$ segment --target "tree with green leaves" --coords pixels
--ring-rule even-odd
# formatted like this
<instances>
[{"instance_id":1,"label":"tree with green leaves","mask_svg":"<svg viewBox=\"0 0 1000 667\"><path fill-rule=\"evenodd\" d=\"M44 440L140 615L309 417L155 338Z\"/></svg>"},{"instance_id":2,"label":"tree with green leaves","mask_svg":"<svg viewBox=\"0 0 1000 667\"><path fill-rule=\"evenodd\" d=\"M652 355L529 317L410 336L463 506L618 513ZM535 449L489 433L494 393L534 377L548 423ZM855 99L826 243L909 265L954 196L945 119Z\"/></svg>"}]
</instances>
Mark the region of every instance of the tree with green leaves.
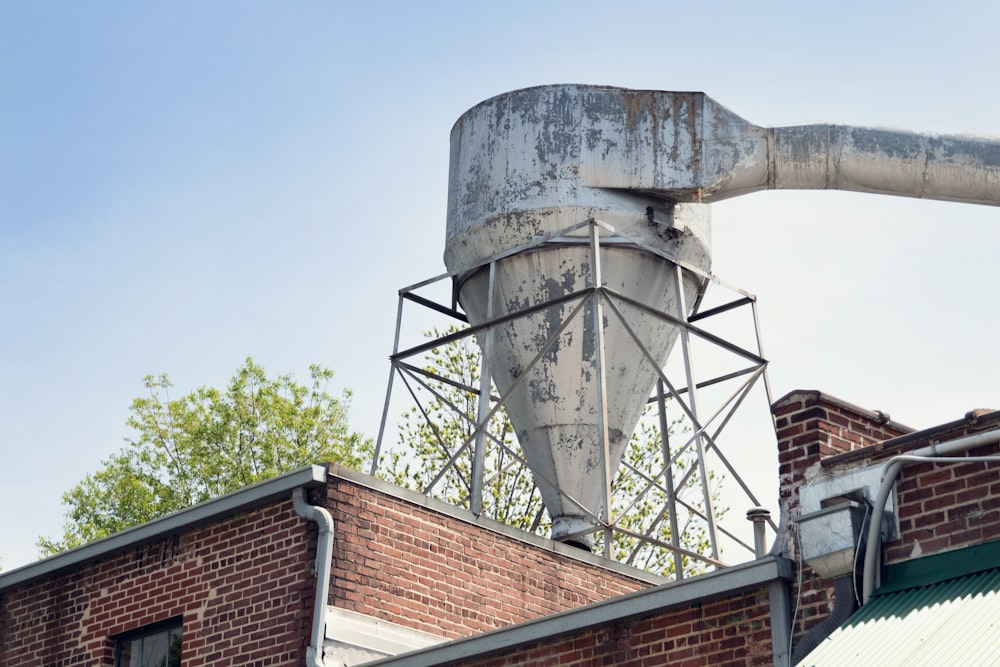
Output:
<instances>
[{"instance_id":1,"label":"tree with green leaves","mask_svg":"<svg viewBox=\"0 0 1000 667\"><path fill-rule=\"evenodd\" d=\"M334 372L317 365L310 366L310 384L299 384L290 374L269 378L262 367L248 357L223 390L203 386L179 398L169 398L171 383L166 374L143 379L149 395L133 400L127 424L133 431L120 451L103 461L102 466L64 494L61 500L66 509L63 537L56 539L40 537L37 543L42 556L55 554L310 463L333 461L359 469L371 458L372 441L348 430L349 391L335 397L326 391Z\"/></svg>"},{"instance_id":2,"label":"tree with green leaves","mask_svg":"<svg viewBox=\"0 0 1000 667\"><path fill-rule=\"evenodd\" d=\"M662 433L655 418L658 407L651 403L631 438L620 468L612 483L613 516L618 517L621 528L632 533L649 535L663 544L672 544L672 532L667 491L661 473L663 465ZM677 544L683 550L696 554L707 555L712 552L704 515L703 498L697 472L696 452L690 441L690 429L683 418L668 425L668 438L686 445L680 452L674 451L671 468L677 510ZM619 535L614 544L613 559L665 576L675 575L676 562L672 550L626 535ZM680 553L681 567L685 577L707 571L707 563L684 553ZM712 496L717 519L727 511L718 505L720 480L710 472L708 482L713 488Z\"/></svg>"},{"instance_id":3,"label":"tree with green leaves","mask_svg":"<svg viewBox=\"0 0 1000 667\"><path fill-rule=\"evenodd\" d=\"M479 396L471 389L480 386L480 349L472 337L463 337L431 350L422 382L433 398L425 404L409 407L399 423L399 446L393 450L386 465L379 465L390 482L424 492L430 486L433 495L455 505L468 506L471 490L470 483L474 445L468 444L449 468L448 463L459 448L473 437ZM525 530L548 530L541 500L530 473L519 461L522 455L506 412L501 409L488 424L487 435L489 454L485 460L483 510L487 516ZM454 327L444 332L435 329L427 334L431 339L458 332ZM444 475L438 480L434 479L441 470Z\"/></svg>"},{"instance_id":4,"label":"tree with green leaves","mask_svg":"<svg viewBox=\"0 0 1000 667\"><path fill-rule=\"evenodd\" d=\"M481 363L480 349L473 337L453 337L461 331L456 327L427 332L428 339L448 336L450 341L430 351L422 369L412 375L411 389L425 398L407 410L398 424L398 445L380 462L379 471L391 482L424 492L455 505L469 507L474 446L471 440L475 431ZM626 450L621 467L612 484L612 511L624 531L651 536L662 544L671 544L671 521L664 509L668 504L662 471L663 445L655 405L650 406ZM526 466L506 412L501 408L488 423L484 466L483 515L540 535L548 535L550 524L539 493ZM681 419L668 427L668 436L682 443L671 467L679 510L677 520L678 544L683 550L704 555L711 551L705 523L699 517L701 498L694 448L686 445L685 426ZM612 558L666 576L674 576L676 564L672 551L658 544L620 533L614 542ZM705 571L706 563L688 555L680 556L684 577ZM709 479L716 488L716 499L719 480ZM598 540L597 553L604 548ZM716 506L717 516L725 512Z\"/></svg>"}]
</instances>

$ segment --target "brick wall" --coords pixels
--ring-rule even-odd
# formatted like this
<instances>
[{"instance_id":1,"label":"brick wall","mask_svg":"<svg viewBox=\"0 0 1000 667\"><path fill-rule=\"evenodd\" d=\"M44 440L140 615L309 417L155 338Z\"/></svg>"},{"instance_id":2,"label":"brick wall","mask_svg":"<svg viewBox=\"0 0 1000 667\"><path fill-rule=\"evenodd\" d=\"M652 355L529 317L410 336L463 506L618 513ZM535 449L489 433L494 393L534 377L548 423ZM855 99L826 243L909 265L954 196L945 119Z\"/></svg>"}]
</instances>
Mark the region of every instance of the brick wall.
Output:
<instances>
[{"instance_id":1,"label":"brick wall","mask_svg":"<svg viewBox=\"0 0 1000 667\"><path fill-rule=\"evenodd\" d=\"M782 398L773 406L778 434L781 500L788 541L781 547L790 558L797 559L796 524L788 520L799 515L799 489L814 478L875 464L911 450L1000 426L1000 413L970 413L966 419L919 432L888 420L884 414L856 407L815 391L796 391ZM886 564L1000 538L1000 465L979 463L964 463L955 465L920 464L903 467L897 485L901 536L882 546ZM832 580L821 578L803 563L802 586L792 591L798 605L795 632L797 638L828 615L834 601ZM969 452L979 455L1000 453L995 446Z\"/></svg>"},{"instance_id":2,"label":"brick wall","mask_svg":"<svg viewBox=\"0 0 1000 667\"><path fill-rule=\"evenodd\" d=\"M892 563L1000 539L1000 463L962 463L930 463L910 464L902 468L897 480L897 497L900 533L898 538L884 544L883 555L886 563ZM938 442L946 442L977 433L1000 428L1000 413L987 411L971 412L965 419L891 441L826 462L826 467L835 470L863 463L874 463ZM975 449L954 456L1000 456L1000 447L992 445Z\"/></svg>"},{"instance_id":3,"label":"brick wall","mask_svg":"<svg viewBox=\"0 0 1000 667\"><path fill-rule=\"evenodd\" d=\"M778 437L780 495L784 543L778 548L793 561L798 560L797 527L793 520L800 514L799 489L822 473L822 459L866 448L887 439L909 433L912 429L892 421L882 413L863 409L817 391L794 391L776 401L772 409ZM793 586L794 636L799 638L828 616L835 601L832 581L819 576L803 562L801 584Z\"/></svg>"},{"instance_id":4,"label":"brick wall","mask_svg":"<svg viewBox=\"0 0 1000 667\"><path fill-rule=\"evenodd\" d=\"M648 667L666 665L677 667L756 667L773 665L769 598L766 590L751 590L700 603L663 610L648 616L541 641L481 659L462 662L461 667L505 667L518 665L576 667L590 667L596 665L613 665L617 667Z\"/></svg>"},{"instance_id":5,"label":"brick wall","mask_svg":"<svg viewBox=\"0 0 1000 667\"><path fill-rule=\"evenodd\" d=\"M795 514L799 508L798 489L819 472L821 459L860 449L909 433L912 429L889 420L887 415L863 409L816 391L794 391L776 401L772 409L777 432L781 503L783 509Z\"/></svg>"},{"instance_id":6,"label":"brick wall","mask_svg":"<svg viewBox=\"0 0 1000 667\"><path fill-rule=\"evenodd\" d=\"M187 667L243 665L302 665L310 638L315 582L316 525L296 515L290 498L218 518L215 522L106 555L100 561L74 566L6 590L0 597L0 664L4 667L112 666L116 635L168 619L183 618L183 664ZM311 493L310 502L326 505L335 519L334 564L328 603L444 637L465 636L646 588L649 581L548 550L432 509L427 502L392 486L378 491L335 474Z\"/></svg>"},{"instance_id":7,"label":"brick wall","mask_svg":"<svg viewBox=\"0 0 1000 667\"><path fill-rule=\"evenodd\" d=\"M6 667L90 665L111 666L116 635L163 620L183 618L184 667L216 665L302 665L308 644L315 579L316 526L296 515L288 498L222 517L211 523L105 555L100 561L68 568L7 590L0 597L0 663ZM468 636L648 588L649 579L545 548L393 488L335 468L326 485L314 490L310 501L328 506L335 522L334 563L329 604L446 637ZM770 598L764 589L723 594L697 603L664 608L640 618L565 635L466 664L480 667L506 665L763 665L771 663ZM790 538L778 547L793 560L797 558L794 517L799 509L798 489L815 477L873 464L929 444L1000 427L1000 413L972 413L962 420L917 434L885 417L816 392L793 392L775 403L784 527ZM983 463L921 464L904 467L897 486L901 536L883 547L888 563L1000 539L1000 465ZM792 586L797 638L827 616L832 604L832 583L803 566L801 586ZM969 452L973 455L998 455L1000 448L992 446Z\"/></svg>"},{"instance_id":8,"label":"brick wall","mask_svg":"<svg viewBox=\"0 0 1000 667\"><path fill-rule=\"evenodd\" d=\"M0 663L6 667L112 666L115 635L174 617L183 617L183 664L187 667L246 665L302 665L309 638L315 544L304 521L294 513L290 500L278 502L142 546L122 551L99 562L25 584L4 593L0 600Z\"/></svg>"},{"instance_id":9,"label":"brick wall","mask_svg":"<svg viewBox=\"0 0 1000 667\"><path fill-rule=\"evenodd\" d=\"M334 477L329 485L326 505L333 513L336 531L333 579L329 604L449 638L466 636L569 609L649 587L649 582L541 548L380 491Z\"/></svg>"}]
</instances>

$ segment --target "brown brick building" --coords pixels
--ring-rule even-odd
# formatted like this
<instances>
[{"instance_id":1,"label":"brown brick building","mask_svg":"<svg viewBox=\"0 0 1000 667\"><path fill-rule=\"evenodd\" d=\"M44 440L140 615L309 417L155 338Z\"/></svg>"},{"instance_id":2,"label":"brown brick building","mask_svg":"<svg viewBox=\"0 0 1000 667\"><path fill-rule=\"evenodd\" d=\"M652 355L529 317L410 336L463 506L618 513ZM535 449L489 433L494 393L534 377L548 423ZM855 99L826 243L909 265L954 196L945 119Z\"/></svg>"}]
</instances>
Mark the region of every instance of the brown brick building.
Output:
<instances>
[{"instance_id":1,"label":"brown brick building","mask_svg":"<svg viewBox=\"0 0 1000 667\"><path fill-rule=\"evenodd\" d=\"M349 664L413 665L785 665L832 632L829 620L855 613L838 582L810 567L810 545L796 520L852 499L873 499L887 460L1000 428L1000 413L971 413L964 419L920 432L817 392L788 393L773 406L777 429L782 517L780 533L769 556L676 583L513 529L338 466L304 468L60 555L0 575L0 662L4 667L139 664L137 655L158 656L164 666ZM1000 539L1000 477L995 463L978 460L963 462L909 462L898 471L897 494L888 501L880 573L891 576L900 567ZM986 456L1000 453L994 441L951 456ZM981 569L1000 567L1000 563L979 558Z\"/></svg>"}]
</instances>

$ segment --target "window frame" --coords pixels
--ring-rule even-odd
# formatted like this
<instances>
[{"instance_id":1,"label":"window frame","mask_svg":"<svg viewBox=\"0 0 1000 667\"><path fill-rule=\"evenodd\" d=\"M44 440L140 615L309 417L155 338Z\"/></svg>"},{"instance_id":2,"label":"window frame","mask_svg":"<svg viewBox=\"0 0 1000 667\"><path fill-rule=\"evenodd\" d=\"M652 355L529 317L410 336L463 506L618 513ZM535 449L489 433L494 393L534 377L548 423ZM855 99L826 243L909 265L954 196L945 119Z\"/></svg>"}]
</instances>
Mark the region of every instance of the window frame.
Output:
<instances>
[{"instance_id":1,"label":"window frame","mask_svg":"<svg viewBox=\"0 0 1000 667\"><path fill-rule=\"evenodd\" d=\"M122 663L122 655L125 647L129 642L141 641L161 635L165 635L169 643L172 635L175 631L180 639L181 655L177 656L176 664L180 665L180 658L183 654L183 618L179 616L142 626L114 636L114 667L130 667L130 663ZM171 657L168 643L167 660L167 666L171 665Z\"/></svg>"}]
</instances>

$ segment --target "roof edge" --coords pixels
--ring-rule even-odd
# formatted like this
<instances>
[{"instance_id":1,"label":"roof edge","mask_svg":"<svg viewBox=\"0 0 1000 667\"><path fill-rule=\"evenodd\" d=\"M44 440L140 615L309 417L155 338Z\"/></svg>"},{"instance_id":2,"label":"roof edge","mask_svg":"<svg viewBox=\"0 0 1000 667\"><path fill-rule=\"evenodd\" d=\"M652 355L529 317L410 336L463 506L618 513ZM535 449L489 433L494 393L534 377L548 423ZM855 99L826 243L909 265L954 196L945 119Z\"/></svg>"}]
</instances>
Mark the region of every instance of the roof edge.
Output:
<instances>
[{"instance_id":1,"label":"roof edge","mask_svg":"<svg viewBox=\"0 0 1000 667\"><path fill-rule=\"evenodd\" d=\"M797 389L788 392L773 402L771 406L772 413L797 395L806 395L818 402L823 402L854 413L858 416L883 425L891 427L906 434L917 432L915 428L891 419L888 414L879 410L873 410L861 407L853 403L819 390Z\"/></svg>"},{"instance_id":2,"label":"roof edge","mask_svg":"<svg viewBox=\"0 0 1000 667\"><path fill-rule=\"evenodd\" d=\"M886 565L883 585L872 594L877 596L935 584L986 571L1000 568L1000 541L992 541Z\"/></svg>"},{"instance_id":3,"label":"roof edge","mask_svg":"<svg viewBox=\"0 0 1000 667\"><path fill-rule=\"evenodd\" d=\"M821 465L826 468L850 461L872 457L882 457L892 453L901 453L913 449L918 445L930 444L938 440L938 436L965 428L971 432L979 432L987 430L990 425L1000 424L1000 411L972 411L961 419L915 431L843 453L832 455L821 460Z\"/></svg>"},{"instance_id":4,"label":"roof edge","mask_svg":"<svg viewBox=\"0 0 1000 667\"><path fill-rule=\"evenodd\" d=\"M209 523L235 511L263 504L300 487L312 488L324 484L327 477L327 466L314 464L305 466L210 500L180 510L70 550L0 574L0 592L67 569L87 564L116 552L137 546L162 537L203 524Z\"/></svg>"}]
</instances>

